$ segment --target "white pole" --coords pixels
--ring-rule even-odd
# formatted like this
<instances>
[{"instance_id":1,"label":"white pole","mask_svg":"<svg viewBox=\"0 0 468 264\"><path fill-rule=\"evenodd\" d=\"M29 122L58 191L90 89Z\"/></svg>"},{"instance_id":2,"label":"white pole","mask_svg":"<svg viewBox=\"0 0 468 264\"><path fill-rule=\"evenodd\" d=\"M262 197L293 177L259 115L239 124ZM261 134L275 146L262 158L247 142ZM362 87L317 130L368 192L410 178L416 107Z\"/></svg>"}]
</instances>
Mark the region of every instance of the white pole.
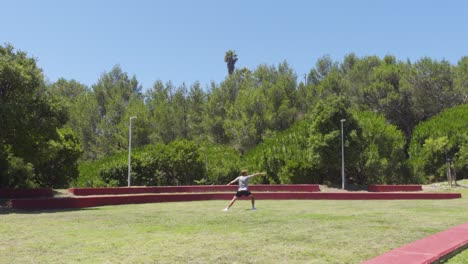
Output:
<instances>
[{"instance_id":1,"label":"white pole","mask_svg":"<svg viewBox=\"0 0 468 264\"><path fill-rule=\"evenodd\" d=\"M342 159L342 166L341 170L342 178L342 188L344 191L345 187L345 181L344 164L344 144L343 127L343 123L347 120L343 119L341 121L340 119L341 125L341 137Z\"/></svg>"},{"instance_id":2,"label":"white pole","mask_svg":"<svg viewBox=\"0 0 468 264\"><path fill-rule=\"evenodd\" d=\"M132 119L134 119L137 117L135 116L131 117L130 116L129 133L129 144L128 161L128 187L132 186L131 185L131 150L132 132Z\"/></svg>"}]
</instances>

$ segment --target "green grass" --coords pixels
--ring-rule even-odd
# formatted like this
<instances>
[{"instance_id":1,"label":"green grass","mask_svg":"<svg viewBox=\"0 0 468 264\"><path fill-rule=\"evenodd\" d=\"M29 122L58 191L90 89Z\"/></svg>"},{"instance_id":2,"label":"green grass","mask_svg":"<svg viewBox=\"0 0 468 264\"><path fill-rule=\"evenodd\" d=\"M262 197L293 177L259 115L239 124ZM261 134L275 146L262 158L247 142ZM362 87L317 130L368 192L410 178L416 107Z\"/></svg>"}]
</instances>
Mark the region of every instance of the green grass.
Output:
<instances>
[{"instance_id":1,"label":"green grass","mask_svg":"<svg viewBox=\"0 0 468 264\"><path fill-rule=\"evenodd\" d=\"M451 264L468 264L468 249L465 249L464 251L450 259L446 262L444 263Z\"/></svg>"},{"instance_id":2,"label":"green grass","mask_svg":"<svg viewBox=\"0 0 468 264\"><path fill-rule=\"evenodd\" d=\"M257 211L250 211L249 201L237 201L229 213L220 212L229 201L211 201L110 206L77 210L39 211L35 212L17 211L3 212L0 216L0 263L358 263L403 245L468 221L466 210L468 206L468 188L458 188L464 194L462 199L444 200L368 201L257 201Z\"/></svg>"}]
</instances>

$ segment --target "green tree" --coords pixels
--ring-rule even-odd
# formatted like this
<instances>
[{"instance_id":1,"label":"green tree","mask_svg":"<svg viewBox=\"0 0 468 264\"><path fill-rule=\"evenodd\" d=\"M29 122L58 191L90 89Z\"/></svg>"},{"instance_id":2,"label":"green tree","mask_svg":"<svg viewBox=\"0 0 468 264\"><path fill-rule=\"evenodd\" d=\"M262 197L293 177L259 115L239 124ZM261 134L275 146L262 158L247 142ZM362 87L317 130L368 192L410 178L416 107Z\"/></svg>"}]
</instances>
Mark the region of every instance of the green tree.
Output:
<instances>
[{"instance_id":1,"label":"green tree","mask_svg":"<svg viewBox=\"0 0 468 264\"><path fill-rule=\"evenodd\" d=\"M411 95L408 91L402 88L401 84L403 76L403 64L396 64L394 56L386 56L383 63L377 66L373 67L368 80L368 85L363 85L357 92L357 104L361 110L369 110L384 115L392 124L397 125L404 133L409 143L411 132L416 123L416 118L412 110Z\"/></svg>"},{"instance_id":2,"label":"green tree","mask_svg":"<svg viewBox=\"0 0 468 264\"><path fill-rule=\"evenodd\" d=\"M175 122L174 109L172 108L174 87L171 82L170 82L165 85L160 80L155 82L152 88L147 91L146 96L146 104L149 108L151 121L150 123L152 132L150 136L151 142L155 143L157 142L168 143L176 139L176 135L174 130L175 126Z\"/></svg>"},{"instance_id":3,"label":"green tree","mask_svg":"<svg viewBox=\"0 0 468 264\"><path fill-rule=\"evenodd\" d=\"M454 70L454 84L457 95L462 103L467 103L468 101L468 56L465 56L459 60L457 65Z\"/></svg>"},{"instance_id":4,"label":"green tree","mask_svg":"<svg viewBox=\"0 0 468 264\"><path fill-rule=\"evenodd\" d=\"M94 160L101 156L101 152L98 143L98 139L100 118L97 100L93 91L87 91L78 96L74 104L71 104L69 108L69 114L70 118L68 122L69 127L78 134L83 150L83 154L81 158L84 160Z\"/></svg>"},{"instance_id":5,"label":"green tree","mask_svg":"<svg viewBox=\"0 0 468 264\"><path fill-rule=\"evenodd\" d=\"M314 69L311 70L308 75L308 79L307 83L318 84L333 70L338 66L334 63L329 55L325 55L317 60L316 64Z\"/></svg>"},{"instance_id":6,"label":"green tree","mask_svg":"<svg viewBox=\"0 0 468 264\"><path fill-rule=\"evenodd\" d=\"M419 124L414 130L409 148L409 155L410 157L408 161L411 167L413 175L422 183L436 181L443 181L445 178L446 164L445 162L447 158L451 159L460 157L460 162L456 162L461 171L468 169L468 164L464 163L465 152L466 141L468 137L468 121L466 117L468 116L468 105L465 104L448 109L426 121Z\"/></svg>"},{"instance_id":7,"label":"green tree","mask_svg":"<svg viewBox=\"0 0 468 264\"><path fill-rule=\"evenodd\" d=\"M298 101L296 93L296 79L298 78L285 60L276 67L269 67L267 72L271 79L271 81L265 84L262 81L262 86L259 88L264 92L267 102L269 111L264 119L269 120L269 130L276 131L282 131L288 128L296 121L298 113L298 106L297 108ZM254 72L255 77L260 68Z\"/></svg>"},{"instance_id":8,"label":"green tree","mask_svg":"<svg viewBox=\"0 0 468 264\"><path fill-rule=\"evenodd\" d=\"M175 123L174 131L177 139L187 139L189 132L189 105L188 92L184 83L179 88L175 90L173 97L173 101L171 105L173 110Z\"/></svg>"},{"instance_id":9,"label":"green tree","mask_svg":"<svg viewBox=\"0 0 468 264\"><path fill-rule=\"evenodd\" d=\"M266 178L260 179L265 183L280 183L284 184L295 183L319 183L319 174L315 171L310 162L308 156L307 141L309 134L308 129L310 120L303 120L296 123L286 130L274 136L267 139L248 152L243 158L244 166L255 170L268 172Z\"/></svg>"},{"instance_id":10,"label":"green tree","mask_svg":"<svg viewBox=\"0 0 468 264\"><path fill-rule=\"evenodd\" d=\"M115 66L110 72L102 74L97 84L92 86L97 103L98 108L99 120L96 131L96 144L95 148L97 157L100 157L118 152L127 148L127 136L120 125L128 121L122 118L133 114L126 115L129 103L132 96L141 94L141 89L135 76L131 78L118 66Z\"/></svg>"},{"instance_id":11,"label":"green tree","mask_svg":"<svg viewBox=\"0 0 468 264\"><path fill-rule=\"evenodd\" d=\"M345 119L343 128L344 136L344 147L346 163L345 169L349 178L349 172L357 163L359 159L359 155L362 151L363 147L361 143L362 134L362 130L357 121L349 111L350 107L350 102L342 97L335 97L328 100L319 102L312 113L313 121L310 127L310 135L308 139L308 148L309 158L312 165L322 177L321 182L325 182L337 184L341 181L340 170L341 172L341 120Z\"/></svg>"},{"instance_id":12,"label":"green tree","mask_svg":"<svg viewBox=\"0 0 468 264\"><path fill-rule=\"evenodd\" d=\"M58 129L59 138L49 141L46 148L41 151L38 156L39 158L35 164L35 168L36 174L32 181L36 186L59 188L67 188L70 182L74 180L78 177L78 160L81 156L83 152L77 135L69 128Z\"/></svg>"},{"instance_id":13,"label":"green tree","mask_svg":"<svg viewBox=\"0 0 468 264\"><path fill-rule=\"evenodd\" d=\"M244 80L245 76L249 76L251 72L237 71L235 73L229 76L218 86L212 83L210 92L209 92L206 110L205 120L204 124L212 141L221 144L225 144L229 143L229 138L225 129L225 122L228 110L234 103L238 95L240 83Z\"/></svg>"},{"instance_id":14,"label":"green tree","mask_svg":"<svg viewBox=\"0 0 468 264\"><path fill-rule=\"evenodd\" d=\"M71 80L69 81L63 78L60 78L54 83L48 87L48 91L66 101L68 107L69 106L75 103L79 96L89 91L88 87L80 83L75 80Z\"/></svg>"},{"instance_id":15,"label":"green tree","mask_svg":"<svg viewBox=\"0 0 468 264\"><path fill-rule=\"evenodd\" d=\"M206 113L207 93L200 87L200 83L196 81L191 87L187 98L188 102L188 127L188 139L194 140L199 139L206 139L207 137L205 136L206 132L204 124L204 117Z\"/></svg>"},{"instance_id":16,"label":"green tree","mask_svg":"<svg viewBox=\"0 0 468 264\"><path fill-rule=\"evenodd\" d=\"M356 163L350 165L348 170L349 176L354 181L360 184L394 184L411 182L413 180L408 177L405 165L405 147L406 141L402 132L396 126L388 124L384 117L371 112L363 112L353 111L353 117L357 119L359 125L362 131L360 141L363 146Z\"/></svg>"},{"instance_id":17,"label":"green tree","mask_svg":"<svg viewBox=\"0 0 468 264\"><path fill-rule=\"evenodd\" d=\"M435 115L448 108L461 104L463 99L459 96L454 88L454 84L452 71L452 67L449 62L444 60L440 61L433 60L429 58L423 58L415 63L410 70L410 72L405 76L403 85L410 92L413 110L414 113L418 122L426 120Z\"/></svg>"},{"instance_id":18,"label":"green tree","mask_svg":"<svg viewBox=\"0 0 468 264\"><path fill-rule=\"evenodd\" d=\"M19 187L33 187L38 186L59 187L64 186L69 179L75 177L77 153L79 153L79 143L75 141L69 149L66 145L68 141L59 130L67 121L67 113L63 103L59 98L48 93L44 81L42 71L37 67L35 58L29 58L25 52L15 51L12 45L0 46L0 119L3 123L0 127L0 186ZM50 166L57 168L54 175L49 172L47 167L41 165L47 160ZM58 155L64 155L61 159L70 159L65 162L53 159Z\"/></svg>"}]
</instances>

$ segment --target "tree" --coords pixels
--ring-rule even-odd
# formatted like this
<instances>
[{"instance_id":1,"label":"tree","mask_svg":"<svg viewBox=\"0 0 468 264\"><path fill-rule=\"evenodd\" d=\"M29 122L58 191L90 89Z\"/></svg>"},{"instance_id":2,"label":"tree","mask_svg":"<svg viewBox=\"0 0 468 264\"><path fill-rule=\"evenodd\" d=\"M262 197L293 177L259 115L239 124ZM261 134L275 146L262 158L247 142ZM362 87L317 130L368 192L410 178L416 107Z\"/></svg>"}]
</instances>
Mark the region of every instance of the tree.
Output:
<instances>
[{"instance_id":1,"label":"tree","mask_svg":"<svg viewBox=\"0 0 468 264\"><path fill-rule=\"evenodd\" d=\"M88 87L80 83L75 80L71 80L69 81L63 78L61 78L47 88L49 92L61 98L66 101L67 106L74 104L79 96L89 91Z\"/></svg>"},{"instance_id":2,"label":"tree","mask_svg":"<svg viewBox=\"0 0 468 264\"><path fill-rule=\"evenodd\" d=\"M224 60L227 64L228 71L229 75L233 74L233 73L235 69L235 64L237 61L238 60L237 55L234 50L229 50L225 53Z\"/></svg>"},{"instance_id":3,"label":"tree","mask_svg":"<svg viewBox=\"0 0 468 264\"><path fill-rule=\"evenodd\" d=\"M93 91L89 90L78 96L74 104L71 104L69 108L69 114L70 118L67 124L74 132L78 134L83 150L83 154L81 158L84 160L95 160L101 156L98 141L99 140L98 136L99 132L98 128L100 121L99 109L96 96Z\"/></svg>"},{"instance_id":4,"label":"tree","mask_svg":"<svg viewBox=\"0 0 468 264\"><path fill-rule=\"evenodd\" d=\"M460 104L463 102L463 98L457 94L454 85L452 70L452 67L447 60L438 61L427 58L423 58L414 64L407 75L405 75L403 84L405 89L407 89L411 95L411 100L414 113L418 122L424 121L446 109Z\"/></svg>"},{"instance_id":5,"label":"tree","mask_svg":"<svg viewBox=\"0 0 468 264\"><path fill-rule=\"evenodd\" d=\"M127 149L127 137L126 130L123 129L123 125L129 121L123 118L133 114L126 115L128 108L132 96L141 95L141 87L134 75L131 79L127 73L123 72L120 66L116 65L110 72L102 74L97 84L92 86L97 103L99 118L96 130L96 139L94 148L98 157L104 156Z\"/></svg>"},{"instance_id":6,"label":"tree","mask_svg":"<svg viewBox=\"0 0 468 264\"><path fill-rule=\"evenodd\" d=\"M457 162L457 167L466 171L468 168L466 161L466 144L468 137L468 121L466 117L468 116L468 105L465 104L448 109L426 121L419 124L414 130L409 148L409 158L408 162L412 170L413 175L422 183L437 181L441 181L445 180L446 164L446 158L460 158L460 162Z\"/></svg>"},{"instance_id":7,"label":"tree","mask_svg":"<svg viewBox=\"0 0 468 264\"><path fill-rule=\"evenodd\" d=\"M149 108L151 133L150 136L151 142L155 143L159 142L168 143L175 140L176 136L174 132L175 122L173 108L172 110L174 88L171 82L169 82L165 85L159 80L154 83L152 88L147 91L146 96L146 103Z\"/></svg>"},{"instance_id":8,"label":"tree","mask_svg":"<svg viewBox=\"0 0 468 264\"><path fill-rule=\"evenodd\" d=\"M403 89L401 84L403 76L403 71L404 65L400 64L396 64L394 57L390 56L386 56L383 63L372 68L372 72L368 75L368 84L362 86L356 93L357 96L356 101L360 109L365 111L369 110L384 115L392 124L396 125L404 132L408 142L409 142L412 130L415 125L416 119L412 110L411 95L407 90Z\"/></svg>"},{"instance_id":9,"label":"tree","mask_svg":"<svg viewBox=\"0 0 468 264\"><path fill-rule=\"evenodd\" d=\"M463 103L467 103L468 101L468 56L466 56L459 60L457 65L454 70L455 77L454 78L456 92L458 97L460 97L459 100Z\"/></svg>"},{"instance_id":10,"label":"tree","mask_svg":"<svg viewBox=\"0 0 468 264\"><path fill-rule=\"evenodd\" d=\"M337 183L341 182L340 172L341 170L341 125L340 120L345 119L343 130L344 134L344 147L346 155L346 165L345 169L348 173L357 162L363 147L360 141L362 137L362 130L357 121L349 111L350 105L350 101L342 97L335 97L318 103L312 114L313 120L309 130L308 147L309 158L313 167L322 177L321 182Z\"/></svg>"},{"instance_id":11,"label":"tree","mask_svg":"<svg viewBox=\"0 0 468 264\"><path fill-rule=\"evenodd\" d=\"M15 51L12 45L0 46L0 119L3 123L0 127L0 186L17 187L34 187L38 186L51 187L63 187L71 178L76 177L77 168L76 164L80 151L79 143L73 136L71 131L64 131L60 130L67 121L67 112L63 102L58 97L48 93L46 87L41 69L37 67L35 58L29 58L25 52ZM52 167L56 169L53 173L48 169ZM49 166L42 166L47 162Z\"/></svg>"},{"instance_id":12,"label":"tree","mask_svg":"<svg viewBox=\"0 0 468 264\"><path fill-rule=\"evenodd\" d=\"M348 171L349 177L359 184L388 184L407 183L413 180L407 176L405 162L405 147L406 141L402 132L394 125L388 124L383 115L379 115L369 111L365 112L353 111L353 117L357 119L358 123L362 130L360 141L362 145L362 150L358 155L359 157L356 163L350 165Z\"/></svg>"},{"instance_id":13,"label":"tree","mask_svg":"<svg viewBox=\"0 0 468 264\"><path fill-rule=\"evenodd\" d=\"M203 120L205 115L206 110L207 96L206 92L201 89L199 82L195 82L190 88L187 100L188 100L188 122L189 126L188 131L188 139L206 138L205 133L205 129Z\"/></svg>"},{"instance_id":14,"label":"tree","mask_svg":"<svg viewBox=\"0 0 468 264\"><path fill-rule=\"evenodd\" d=\"M337 65L333 63L332 58L328 55L322 57L317 60L315 69L311 70L308 76L308 82L306 83L318 84L334 69L336 69Z\"/></svg>"},{"instance_id":15,"label":"tree","mask_svg":"<svg viewBox=\"0 0 468 264\"><path fill-rule=\"evenodd\" d=\"M178 88L176 89L173 98L172 107L174 115L175 124L174 131L176 135L176 138L181 139L187 139L189 132L189 107L188 92L184 83Z\"/></svg>"},{"instance_id":16,"label":"tree","mask_svg":"<svg viewBox=\"0 0 468 264\"><path fill-rule=\"evenodd\" d=\"M305 119L296 123L286 130L272 137L268 138L243 156L245 166L260 171L267 171L267 176L263 179L264 183L279 183L283 184L296 183L320 183L318 171L314 170L308 157L308 152L307 141L309 134L308 130L310 120Z\"/></svg>"}]
</instances>

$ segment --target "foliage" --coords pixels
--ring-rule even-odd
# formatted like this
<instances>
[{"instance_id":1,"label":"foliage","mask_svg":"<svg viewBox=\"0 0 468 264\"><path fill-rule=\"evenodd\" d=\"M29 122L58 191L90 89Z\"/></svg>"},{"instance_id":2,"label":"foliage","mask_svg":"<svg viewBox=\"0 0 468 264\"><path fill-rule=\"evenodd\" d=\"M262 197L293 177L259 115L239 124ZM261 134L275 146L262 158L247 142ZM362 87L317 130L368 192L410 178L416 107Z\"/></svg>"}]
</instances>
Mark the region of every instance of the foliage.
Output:
<instances>
[{"instance_id":1,"label":"foliage","mask_svg":"<svg viewBox=\"0 0 468 264\"><path fill-rule=\"evenodd\" d=\"M354 111L353 114L362 130L362 137L360 141L363 147L359 155L358 161L350 166L348 173L355 181L361 184L396 184L409 183L415 181L409 177L406 168L404 147L405 149L405 139L402 132L395 126L387 123L384 117L370 112L362 112Z\"/></svg>"},{"instance_id":2,"label":"foliage","mask_svg":"<svg viewBox=\"0 0 468 264\"><path fill-rule=\"evenodd\" d=\"M274 137L268 139L246 154L243 159L249 168L256 171L266 171L266 177L260 180L265 183L292 183L295 177L311 177L306 179L302 178L300 181L304 183L314 183L318 182L313 177L314 173L300 174L296 174L292 175L288 168L294 170L303 172L311 169L307 158L306 145L308 121L304 120L295 124L290 128L286 130ZM254 181L260 181L259 178L255 178Z\"/></svg>"},{"instance_id":3,"label":"foliage","mask_svg":"<svg viewBox=\"0 0 468 264\"><path fill-rule=\"evenodd\" d=\"M37 157L41 157L35 165L36 176L31 179L37 186L45 187L66 188L69 186L69 182L77 178L79 173L78 168L78 160L82 154L83 151L77 136L71 129L68 128L58 129L59 138L55 140L50 140L48 143L47 149Z\"/></svg>"},{"instance_id":4,"label":"foliage","mask_svg":"<svg viewBox=\"0 0 468 264\"><path fill-rule=\"evenodd\" d=\"M224 145L214 144L207 142L202 142L199 147L199 152L203 154L199 156L203 161L205 165L205 175L201 183L208 184L226 184L236 177L240 175L240 168L242 168L243 164L241 160L241 156L239 154L234 148Z\"/></svg>"},{"instance_id":5,"label":"foliage","mask_svg":"<svg viewBox=\"0 0 468 264\"><path fill-rule=\"evenodd\" d=\"M341 131L341 126L343 126L343 139L345 158L345 170L349 171L350 167L357 163L359 158L359 154L362 150L364 146L360 143L362 131L356 120L349 111L350 101L342 97L339 97L319 102L312 113L313 121L310 127L310 135L307 141L309 157L312 166L317 169L322 181L335 184L341 182Z\"/></svg>"},{"instance_id":6,"label":"foliage","mask_svg":"<svg viewBox=\"0 0 468 264\"><path fill-rule=\"evenodd\" d=\"M412 105L412 110L418 121L423 121L439 113L445 109L458 105L462 103L462 99L455 90L453 78L452 68L448 61L444 60L439 62L428 58L423 58L415 63L411 68L406 76L405 75L403 86L410 86L405 88L411 93Z\"/></svg>"},{"instance_id":7,"label":"foliage","mask_svg":"<svg viewBox=\"0 0 468 264\"><path fill-rule=\"evenodd\" d=\"M143 148L132 150L131 163L131 186L178 185L187 185L194 184L194 180L202 180L205 168L197 145L193 141L181 140L176 140L167 145L162 144L150 145ZM128 153L119 153L97 161L85 163L80 166L80 176L74 185L78 187L117 186L126 186L128 182Z\"/></svg>"},{"instance_id":8,"label":"foliage","mask_svg":"<svg viewBox=\"0 0 468 264\"><path fill-rule=\"evenodd\" d=\"M278 135L267 140L248 153L243 160L249 164L257 170L267 171L267 176L263 181L273 183L340 183L341 159L340 117L346 117L344 123L346 176L350 182L361 184L388 184L412 181L403 174L405 167L405 160L404 151L405 141L402 133L395 126L387 124L384 118L369 112L348 111L346 100L339 98L325 104L319 103L314 113L314 121L306 120L297 123L289 129Z\"/></svg>"},{"instance_id":9,"label":"foliage","mask_svg":"<svg viewBox=\"0 0 468 264\"><path fill-rule=\"evenodd\" d=\"M414 131L409 150L410 157L409 162L411 166L413 174L422 182L440 181L445 178L446 166L446 158L455 158L457 167L466 172L468 168L468 163L466 163L466 148L468 124L467 120L468 112L468 105L464 104L447 110L425 122L418 125Z\"/></svg>"},{"instance_id":10,"label":"foliage","mask_svg":"<svg viewBox=\"0 0 468 264\"><path fill-rule=\"evenodd\" d=\"M4 159L2 166L7 168L7 172L3 172L3 175L0 179L0 186L3 186L11 188L24 188L35 187L31 180L34 176L34 168L32 164L24 161L22 158L13 155L7 151L0 152L4 155L8 155Z\"/></svg>"},{"instance_id":11,"label":"foliage","mask_svg":"<svg viewBox=\"0 0 468 264\"><path fill-rule=\"evenodd\" d=\"M460 176L468 173L467 137L462 132L457 136L441 134L420 139L416 134L419 147L413 147L419 157L407 152L416 126L447 109L466 103L468 96L468 57L462 57L455 66L444 60L438 61L425 57L415 62L397 60L393 55L360 57L353 53L346 55L342 62L334 61L327 55L318 59L314 66L298 85L297 75L286 61L271 66L263 64L251 69L244 68L236 69L237 55L233 50L226 51L224 59L229 73L220 84L212 82L208 87L201 87L198 82L176 86L169 81L165 83L158 79L144 94L136 76L130 76L118 65L101 75L95 84L88 87L74 80L61 79L51 84L45 84L43 75L34 58L30 58L23 52L15 52L11 44L0 48L0 167L1 183L26 186L45 185L66 186L72 179L74 184L90 186L107 184L125 185L125 156L113 167L120 176L111 176L111 169L105 181L102 177L93 177L86 173L76 180L76 158L82 159L81 171L93 171L90 161L97 161L128 150L129 118L137 115L132 124L132 145L136 148L143 148L148 145L169 145L176 141L187 140L196 144L196 149L205 153L203 174L193 177L180 172L162 173L161 164L181 166L182 161L160 155L178 155L168 149L177 149L175 145L166 150L140 156L135 153L135 181L144 184L178 184L195 180L199 183L222 183L237 175L241 167L257 170L268 170L268 176L257 181L277 183L296 182L340 182L340 120L344 118L346 164L346 174L353 183L381 183L422 182L443 177L445 148L449 148L447 155L455 158ZM402 160L408 157L413 174L409 174ZM406 142L402 147L398 129L403 132ZM288 138L290 133L296 134L296 142ZM154 171L139 170L150 166ZM307 119L310 127L300 123Z\"/></svg>"},{"instance_id":12,"label":"foliage","mask_svg":"<svg viewBox=\"0 0 468 264\"><path fill-rule=\"evenodd\" d=\"M82 152L76 137L72 136L72 131L60 130L67 121L67 109L59 97L47 92L42 71L37 67L35 58L29 58L25 52L16 52L10 44L4 47L0 45L0 119L3 123L0 127L0 167L1 187L60 187L67 186L70 178L76 177L76 162Z\"/></svg>"}]
</instances>

